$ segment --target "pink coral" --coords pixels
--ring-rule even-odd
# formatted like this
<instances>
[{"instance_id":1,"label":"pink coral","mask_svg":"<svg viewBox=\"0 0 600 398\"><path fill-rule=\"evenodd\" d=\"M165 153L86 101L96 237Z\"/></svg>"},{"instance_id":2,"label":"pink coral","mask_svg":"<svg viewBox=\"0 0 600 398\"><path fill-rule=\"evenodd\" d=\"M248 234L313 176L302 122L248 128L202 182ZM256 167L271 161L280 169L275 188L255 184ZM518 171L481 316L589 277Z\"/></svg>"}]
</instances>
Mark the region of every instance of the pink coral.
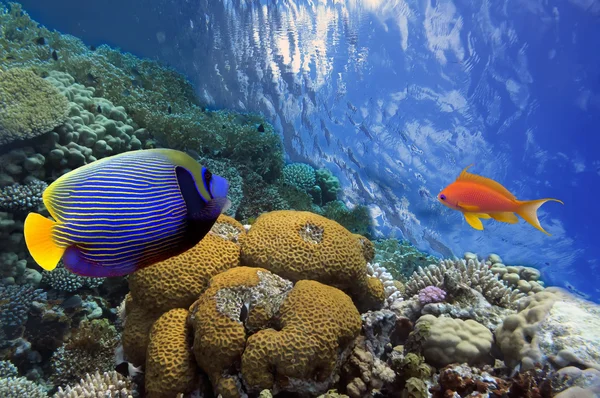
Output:
<instances>
[{"instance_id":1,"label":"pink coral","mask_svg":"<svg viewBox=\"0 0 600 398\"><path fill-rule=\"evenodd\" d=\"M435 286L427 286L419 291L418 296L419 302L423 305L431 303L435 303L444 301L446 297L446 292L442 289Z\"/></svg>"}]
</instances>

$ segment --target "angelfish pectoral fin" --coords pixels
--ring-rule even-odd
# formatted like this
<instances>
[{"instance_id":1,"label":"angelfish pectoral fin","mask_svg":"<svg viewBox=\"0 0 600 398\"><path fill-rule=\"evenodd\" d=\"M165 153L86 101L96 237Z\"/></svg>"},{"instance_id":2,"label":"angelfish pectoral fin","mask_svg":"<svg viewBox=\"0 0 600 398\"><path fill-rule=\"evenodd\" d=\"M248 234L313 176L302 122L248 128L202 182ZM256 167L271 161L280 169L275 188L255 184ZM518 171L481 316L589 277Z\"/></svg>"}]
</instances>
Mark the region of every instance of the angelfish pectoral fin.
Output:
<instances>
[{"instance_id":1,"label":"angelfish pectoral fin","mask_svg":"<svg viewBox=\"0 0 600 398\"><path fill-rule=\"evenodd\" d=\"M465 219L469 225L475 229L480 230L484 230L483 225L479 217L482 214L474 213L464 213L463 212Z\"/></svg>"},{"instance_id":2,"label":"angelfish pectoral fin","mask_svg":"<svg viewBox=\"0 0 600 398\"><path fill-rule=\"evenodd\" d=\"M490 213L490 216L494 219L498 221L507 223L514 224L519 222L518 218L515 213L509 212L500 212L498 213Z\"/></svg>"}]
</instances>

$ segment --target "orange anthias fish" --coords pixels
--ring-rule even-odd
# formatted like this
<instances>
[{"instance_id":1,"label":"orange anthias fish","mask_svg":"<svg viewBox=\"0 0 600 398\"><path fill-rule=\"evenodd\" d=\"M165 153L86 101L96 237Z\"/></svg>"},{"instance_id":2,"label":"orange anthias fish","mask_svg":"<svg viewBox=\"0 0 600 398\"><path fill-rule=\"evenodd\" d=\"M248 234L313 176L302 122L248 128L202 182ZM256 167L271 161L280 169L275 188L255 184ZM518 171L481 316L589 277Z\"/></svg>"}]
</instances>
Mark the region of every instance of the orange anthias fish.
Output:
<instances>
[{"instance_id":1,"label":"orange anthias fish","mask_svg":"<svg viewBox=\"0 0 600 398\"><path fill-rule=\"evenodd\" d=\"M540 225L537 215L538 208L547 201L553 201L564 204L561 200L549 198L534 200L520 201L504 187L494 180L467 172L470 165L464 169L456 180L445 188L438 196L438 200L449 208L462 212L468 224L478 230L483 230L481 219L487 219L492 218L498 221L513 224L518 222L517 214L539 230L550 236Z\"/></svg>"}]
</instances>

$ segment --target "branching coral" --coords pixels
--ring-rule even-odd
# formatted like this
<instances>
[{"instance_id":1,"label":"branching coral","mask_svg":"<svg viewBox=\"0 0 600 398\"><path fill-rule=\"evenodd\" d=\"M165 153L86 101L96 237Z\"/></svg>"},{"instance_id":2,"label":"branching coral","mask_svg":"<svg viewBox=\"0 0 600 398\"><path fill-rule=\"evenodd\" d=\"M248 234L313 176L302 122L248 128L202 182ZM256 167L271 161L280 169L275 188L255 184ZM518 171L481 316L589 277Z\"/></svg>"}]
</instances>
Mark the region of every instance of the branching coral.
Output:
<instances>
[{"instance_id":1,"label":"branching coral","mask_svg":"<svg viewBox=\"0 0 600 398\"><path fill-rule=\"evenodd\" d=\"M135 398L139 396L136 389L137 387L130 379L124 377L115 371L101 373L97 372L92 374L88 373L76 384L58 388L58 392L54 396L54 398L104 398L108 397L113 398Z\"/></svg>"},{"instance_id":2,"label":"branching coral","mask_svg":"<svg viewBox=\"0 0 600 398\"><path fill-rule=\"evenodd\" d=\"M483 294L488 301L493 304L505 307L509 307L515 304L516 301L524 297L523 293L506 285L495 276L486 264L477 260L471 259L467 261L463 260L443 260L437 265L431 265L424 269L420 266L417 270L406 284L406 291L405 296L410 297L418 292L422 289L428 286L435 286L443 289L450 293L457 290L461 284L468 286Z\"/></svg>"},{"instance_id":3,"label":"branching coral","mask_svg":"<svg viewBox=\"0 0 600 398\"><path fill-rule=\"evenodd\" d=\"M283 179L284 183L299 188L300 190L307 191L312 190L316 183L316 177L314 168L307 164L301 163L293 163L286 165L283 169Z\"/></svg>"},{"instance_id":4,"label":"branching coral","mask_svg":"<svg viewBox=\"0 0 600 398\"><path fill-rule=\"evenodd\" d=\"M3 398L47 398L47 393L42 387L23 377L9 377L7 378L0 378L0 396Z\"/></svg>"}]
</instances>

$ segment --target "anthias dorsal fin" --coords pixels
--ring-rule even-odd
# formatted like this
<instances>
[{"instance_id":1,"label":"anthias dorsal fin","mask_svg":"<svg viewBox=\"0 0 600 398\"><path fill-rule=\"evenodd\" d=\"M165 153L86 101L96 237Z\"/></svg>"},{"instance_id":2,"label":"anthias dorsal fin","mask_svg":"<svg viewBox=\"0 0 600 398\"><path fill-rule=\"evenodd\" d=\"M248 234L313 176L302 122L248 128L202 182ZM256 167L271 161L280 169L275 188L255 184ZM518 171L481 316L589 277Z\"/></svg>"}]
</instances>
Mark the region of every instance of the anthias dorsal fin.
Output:
<instances>
[{"instance_id":1,"label":"anthias dorsal fin","mask_svg":"<svg viewBox=\"0 0 600 398\"><path fill-rule=\"evenodd\" d=\"M516 197L509 191L499 183L491 179L481 176L467 172L467 169L473 166L473 163L462 170L462 171L455 181L466 181L475 183L480 184L489 188L499 193L512 200L516 200Z\"/></svg>"}]
</instances>

